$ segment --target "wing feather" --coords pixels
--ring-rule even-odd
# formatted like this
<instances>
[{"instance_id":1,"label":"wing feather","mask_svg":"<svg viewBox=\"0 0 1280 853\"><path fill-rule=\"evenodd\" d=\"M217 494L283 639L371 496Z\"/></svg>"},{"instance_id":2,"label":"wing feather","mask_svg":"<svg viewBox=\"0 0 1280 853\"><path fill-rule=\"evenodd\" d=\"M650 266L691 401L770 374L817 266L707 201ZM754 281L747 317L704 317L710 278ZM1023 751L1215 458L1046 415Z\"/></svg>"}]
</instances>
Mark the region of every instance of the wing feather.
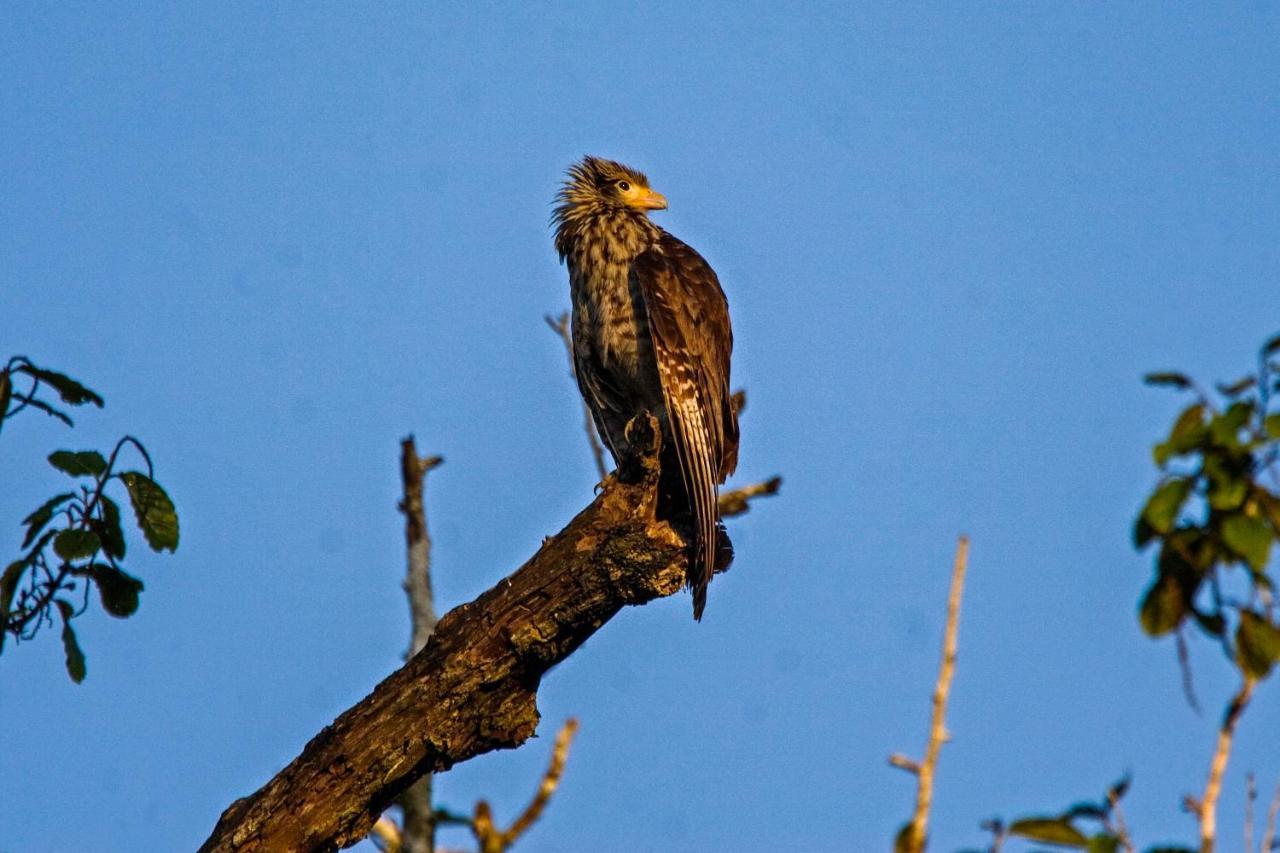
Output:
<instances>
[{"instance_id":1,"label":"wing feather","mask_svg":"<svg viewBox=\"0 0 1280 853\"><path fill-rule=\"evenodd\" d=\"M689 573L694 595L695 618L700 618L705 603L706 589L715 570L718 487L737 466L738 427L729 396L729 375L732 340L727 303L714 271L696 251L664 232L656 245L636 258L631 274L643 297L669 427L695 526Z\"/></svg>"}]
</instances>

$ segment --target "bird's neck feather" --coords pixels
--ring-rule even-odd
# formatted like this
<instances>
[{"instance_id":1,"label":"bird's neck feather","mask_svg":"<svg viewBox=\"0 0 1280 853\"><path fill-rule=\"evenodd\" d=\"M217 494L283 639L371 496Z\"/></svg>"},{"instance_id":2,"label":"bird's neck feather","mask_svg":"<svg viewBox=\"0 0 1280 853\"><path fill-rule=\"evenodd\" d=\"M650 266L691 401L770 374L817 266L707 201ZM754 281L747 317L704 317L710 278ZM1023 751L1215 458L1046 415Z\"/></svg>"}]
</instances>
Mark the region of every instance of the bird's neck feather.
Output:
<instances>
[{"instance_id":1,"label":"bird's neck feather","mask_svg":"<svg viewBox=\"0 0 1280 853\"><path fill-rule=\"evenodd\" d=\"M601 206L576 207L561 214L555 242L560 258L576 265L587 265L628 263L655 243L661 232L644 213L624 208Z\"/></svg>"}]
</instances>

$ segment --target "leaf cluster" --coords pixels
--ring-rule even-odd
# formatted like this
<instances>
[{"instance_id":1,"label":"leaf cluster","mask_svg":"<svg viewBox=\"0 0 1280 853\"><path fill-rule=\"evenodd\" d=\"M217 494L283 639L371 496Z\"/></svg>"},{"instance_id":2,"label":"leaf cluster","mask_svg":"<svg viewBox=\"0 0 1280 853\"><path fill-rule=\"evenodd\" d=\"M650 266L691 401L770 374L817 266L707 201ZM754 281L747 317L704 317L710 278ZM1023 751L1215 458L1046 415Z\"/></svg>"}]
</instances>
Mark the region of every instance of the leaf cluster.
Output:
<instances>
[{"instance_id":1,"label":"leaf cluster","mask_svg":"<svg viewBox=\"0 0 1280 853\"><path fill-rule=\"evenodd\" d=\"M984 821L983 828L991 832L996 840L993 849L999 848L1007 837L1015 837L1068 849L1086 850L1090 853L1115 853L1123 849L1130 849L1130 844L1118 815L1119 803L1129 789L1131 779L1127 774L1110 787L1099 801L1082 801L1074 804L1060 814L1030 816L1017 819L1007 824L999 818ZM1147 853L1161 853L1153 848Z\"/></svg>"},{"instance_id":2,"label":"leaf cluster","mask_svg":"<svg viewBox=\"0 0 1280 853\"><path fill-rule=\"evenodd\" d=\"M10 635L16 641L31 640L42 628L60 622L68 674L78 684L86 675L86 663L71 621L86 611L95 589L105 613L123 619L137 611L144 583L123 568L127 547L120 506L107 490L125 493L135 520L151 550L175 552L180 535L174 502L154 479L153 465L143 444L126 435L107 457L95 450L58 450L47 456L51 466L74 481L70 487L44 501L21 522L25 527L20 556L0 572L0 653ZM38 394L42 384L52 387L65 405L102 404L102 397L64 374L36 367L24 358L14 358L0 374L0 422L30 406L71 424L70 417ZM118 470L121 454L127 447L137 452L147 470ZM14 375L30 378L30 388L15 393L12 382Z\"/></svg>"},{"instance_id":3,"label":"leaf cluster","mask_svg":"<svg viewBox=\"0 0 1280 853\"><path fill-rule=\"evenodd\" d=\"M59 372L39 367L33 364L25 356L13 356L0 372L0 430L4 421L29 407L44 412L70 426L74 425L70 416L61 408L44 397L41 393L43 386L47 386L57 393L60 402L69 406L96 405L99 409L104 406L103 398L77 381ZM17 387L19 383L24 384L24 388Z\"/></svg>"},{"instance_id":4,"label":"leaf cluster","mask_svg":"<svg viewBox=\"0 0 1280 853\"><path fill-rule=\"evenodd\" d=\"M1139 550L1156 545L1155 575L1141 602L1139 617L1143 630L1156 637L1183 630L1189 623L1221 642L1247 679L1264 679L1280 659L1280 630L1275 607L1275 584L1267 572L1274 543L1280 539L1280 411L1274 411L1274 397L1280 390L1280 335L1276 335L1261 348L1257 372L1216 386L1216 400L1181 373L1155 373L1144 378L1148 384L1190 392L1195 399L1179 413L1166 437L1153 446L1153 458L1162 475L1134 523L1133 540ZM1225 572L1243 568L1248 594L1236 601L1223 594Z\"/></svg>"}]
</instances>

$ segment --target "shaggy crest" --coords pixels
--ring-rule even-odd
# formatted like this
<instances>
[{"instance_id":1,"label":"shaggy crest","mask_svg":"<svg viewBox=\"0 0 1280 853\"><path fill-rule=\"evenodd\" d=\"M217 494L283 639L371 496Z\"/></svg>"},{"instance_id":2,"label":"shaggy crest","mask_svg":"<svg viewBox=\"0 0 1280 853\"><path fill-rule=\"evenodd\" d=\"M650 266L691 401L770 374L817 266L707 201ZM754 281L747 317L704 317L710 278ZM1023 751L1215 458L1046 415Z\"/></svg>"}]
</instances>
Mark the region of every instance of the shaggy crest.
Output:
<instances>
[{"instance_id":1,"label":"shaggy crest","mask_svg":"<svg viewBox=\"0 0 1280 853\"><path fill-rule=\"evenodd\" d=\"M629 206L618 191L620 181L638 188L649 189L648 177L639 171L617 162L588 155L567 170L566 178L557 195L551 223L556 229L555 246L562 262L584 235L606 225L611 227L631 225L646 231L650 230L645 213Z\"/></svg>"}]
</instances>

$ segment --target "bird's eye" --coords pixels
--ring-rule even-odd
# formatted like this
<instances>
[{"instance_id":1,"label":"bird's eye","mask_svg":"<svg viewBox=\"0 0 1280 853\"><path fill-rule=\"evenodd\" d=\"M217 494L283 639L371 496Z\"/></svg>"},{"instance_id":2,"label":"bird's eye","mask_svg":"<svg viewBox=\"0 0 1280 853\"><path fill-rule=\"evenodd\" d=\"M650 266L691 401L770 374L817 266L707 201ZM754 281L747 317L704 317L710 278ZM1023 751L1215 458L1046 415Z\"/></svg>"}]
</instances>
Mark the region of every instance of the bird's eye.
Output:
<instances>
[{"instance_id":1,"label":"bird's eye","mask_svg":"<svg viewBox=\"0 0 1280 853\"><path fill-rule=\"evenodd\" d=\"M630 190L631 186L628 182L624 180L625 181L618 181L616 185L619 191L626 192Z\"/></svg>"}]
</instances>

